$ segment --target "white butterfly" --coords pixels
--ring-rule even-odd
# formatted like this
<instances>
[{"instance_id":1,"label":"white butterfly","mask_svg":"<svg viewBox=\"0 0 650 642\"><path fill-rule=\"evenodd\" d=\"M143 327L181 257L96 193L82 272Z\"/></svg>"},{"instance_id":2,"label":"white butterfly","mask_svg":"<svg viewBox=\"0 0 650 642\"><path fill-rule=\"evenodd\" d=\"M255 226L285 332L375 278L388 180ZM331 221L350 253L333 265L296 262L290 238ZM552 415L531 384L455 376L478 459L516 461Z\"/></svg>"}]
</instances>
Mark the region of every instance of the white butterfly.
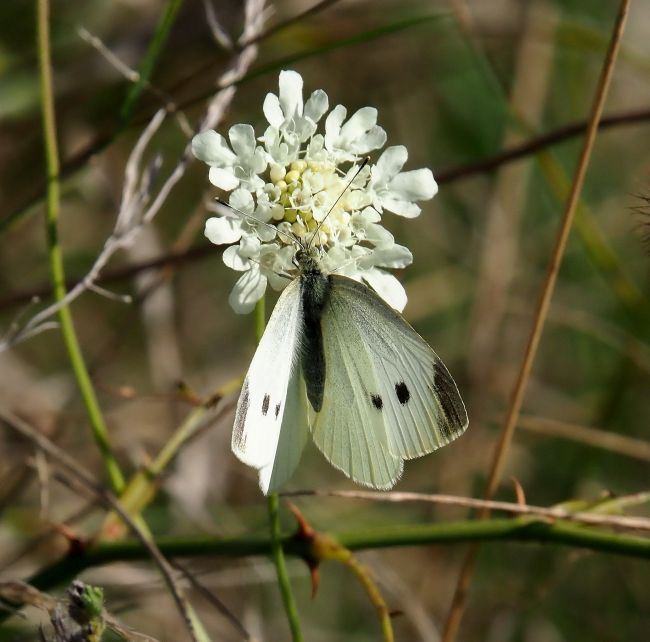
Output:
<instances>
[{"instance_id":1,"label":"white butterfly","mask_svg":"<svg viewBox=\"0 0 650 642\"><path fill-rule=\"evenodd\" d=\"M241 461L258 469L261 489L265 494L276 490L291 478L310 433L327 460L355 482L378 489L390 489L401 476L404 460L419 457L451 442L465 431L469 421L456 385L445 366L421 336L394 310L369 287L344 276L323 272L317 249L301 246L294 259L300 274L285 289L276 304L245 379L237 407L232 438L232 450Z\"/></svg>"}]
</instances>

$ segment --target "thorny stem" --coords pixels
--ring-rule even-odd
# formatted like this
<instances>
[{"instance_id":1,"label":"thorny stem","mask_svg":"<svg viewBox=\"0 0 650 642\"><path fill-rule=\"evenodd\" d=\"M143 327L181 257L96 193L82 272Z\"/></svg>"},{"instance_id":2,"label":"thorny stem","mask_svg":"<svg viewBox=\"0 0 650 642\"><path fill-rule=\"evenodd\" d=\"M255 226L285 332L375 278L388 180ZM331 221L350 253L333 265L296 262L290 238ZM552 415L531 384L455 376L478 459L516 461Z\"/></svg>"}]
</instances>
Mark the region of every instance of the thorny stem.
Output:
<instances>
[{"instance_id":1,"label":"thorny stem","mask_svg":"<svg viewBox=\"0 0 650 642\"><path fill-rule=\"evenodd\" d=\"M60 201L59 176L59 168L49 35L49 0L37 0L37 24L42 116L47 173L46 220L47 240L53 292L56 301L62 300L66 296L65 278L62 251L58 235L58 221ZM70 310L65 304L57 312L63 337L74 374L88 414L93 435L105 466L113 491L118 495L124 488L124 478L115 458L109 439L107 430L76 334Z\"/></svg>"},{"instance_id":2,"label":"thorny stem","mask_svg":"<svg viewBox=\"0 0 650 642\"><path fill-rule=\"evenodd\" d=\"M392 524L388 526L357 529L329 534L339 545L352 551L438 544L460 544L464 542L517 541L555 544L623 555L640 560L650 560L650 539L582 526L560 520L550 523L542 519L527 516L518 518L490 519L455 522L419 524ZM62 583L86 569L118 561L145 561L150 554L141 542L131 539L114 542L99 542L77 555L66 557L43 569L27 581L43 591ZM254 556L268 556L271 549L270 536L217 537L182 537L156 538L156 546L166 558L184 557L197 558L209 556L232 559ZM286 554L304 559L309 553L309 542L297 540L293 535L285 534L278 540ZM0 623L9 615L0 612Z\"/></svg>"},{"instance_id":3,"label":"thorny stem","mask_svg":"<svg viewBox=\"0 0 650 642\"><path fill-rule=\"evenodd\" d=\"M291 631L293 642L300 642L304 640L301 629L300 620L287 569L283 547L279 514L279 498L276 493L272 493L267 498L270 533L270 545L271 553L276 570L278 582L285 610ZM257 302L255 309L255 317L256 337L258 344L263 336L265 325L265 296Z\"/></svg>"},{"instance_id":4,"label":"thorny stem","mask_svg":"<svg viewBox=\"0 0 650 642\"><path fill-rule=\"evenodd\" d=\"M499 485L509 448L519 416L529 378L538 348L577 206L597 132L626 21L631 0L621 0L618 13L592 105L589 123L560 226L556 239L525 352L515 386L510 407L496 449L489 474L485 495L485 499L492 499ZM461 621L478 551L478 545L474 544L470 548L464 561L452 600L452 604L443 634L443 642L453 642L456 638ZM482 509L480 518L487 518L490 510Z\"/></svg>"}]
</instances>

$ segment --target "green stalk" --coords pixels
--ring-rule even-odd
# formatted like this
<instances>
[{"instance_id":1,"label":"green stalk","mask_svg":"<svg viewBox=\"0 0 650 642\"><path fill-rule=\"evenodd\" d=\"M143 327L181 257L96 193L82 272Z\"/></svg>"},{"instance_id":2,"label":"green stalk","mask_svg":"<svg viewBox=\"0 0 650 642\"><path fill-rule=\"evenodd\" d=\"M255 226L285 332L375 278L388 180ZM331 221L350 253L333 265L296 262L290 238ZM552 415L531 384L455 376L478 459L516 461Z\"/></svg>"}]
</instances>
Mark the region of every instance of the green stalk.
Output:
<instances>
[{"instance_id":1,"label":"green stalk","mask_svg":"<svg viewBox=\"0 0 650 642\"><path fill-rule=\"evenodd\" d=\"M47 172L46 221L47 240L51 277L55 301L61 301L66 293L62 251L58 235L58 221L60 201L59 168L49 37L49 0L37 0L37 24L41 98L45 155ZM73 371L89 417L92 431L106 469L113 490L118 496L124 487L124 478L117 463L108 438L108 432L78 341L69 307L66 305L61 307L58 313L61 330Z\"/></svg>"},{"instance_id":2,"label":"green stalk","mask_svg":"<svg viewBox=\"0 0 650 642\"><path fill-rule=\"evenodd\" d=\"M521 517L424 524L401 524L328 533L338 544L352 551L438 544L460 544L468 542L514 541L554 544L650 560L650 539L643 537L577 525L563 520L552 522L529 517ZM83 551L54 563L32 576L28 582L42 590L64 583L84 570L113 562L142 561L149 559L150 555L146 548L136 540L101 541ZM165 558L186 557L190 558L217 557L232 559L253 556L268 556L272 550L272 536L244 536L216 538L207 537L166 537L156 539L156 543ZM309 543L286 534L276 539L277 544L289 555L304 558L309 555ZM0 613L0 621L6 618L6 614Z\"/></svg>"},{"instance_id":3,"label":"green stalk","mask_svg":"<svg viewBox=\"0 0 650 642\"><path fill-rule=\"evenodd\" d=\"M284 554L279 515L279 496L273 492L267 498L270 533L269 547L276 570L278 582L285 610L294 642L302 642L304 639L302 634L299 615L291 587ZM265 300L263 296L256 305L255 314L256 338L259 343L263 335L265 327Z\"/></svg>"}]
</instances>

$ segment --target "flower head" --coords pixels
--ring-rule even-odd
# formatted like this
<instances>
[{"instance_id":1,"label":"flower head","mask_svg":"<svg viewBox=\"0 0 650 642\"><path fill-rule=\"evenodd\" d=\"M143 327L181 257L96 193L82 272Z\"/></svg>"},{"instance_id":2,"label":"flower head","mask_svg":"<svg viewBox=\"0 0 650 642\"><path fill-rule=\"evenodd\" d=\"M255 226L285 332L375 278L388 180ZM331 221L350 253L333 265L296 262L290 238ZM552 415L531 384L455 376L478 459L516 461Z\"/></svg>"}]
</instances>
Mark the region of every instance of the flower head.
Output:
<instances>
[{"instance_id":1,"label":"flower head","mask_svg":"<svg viewBox=\"0 0 650 642\"><path fill-rule=\"evenodd\" d=\"M262 109L269 125L259 139L250 125L238 124L230 128L227 139L212 130L199 133L192 141L193 154L210 166L209 181L230 194L229 203L236 215L219 206L212 206L219 215L208 219L204 233L214 244L233 244L224 253L224 262L233 269L244 273L236 283L229 300L237 313L249 313L264 294L267 284L280 291L297 270L292 261L295 251L295 240L320 247L324 269L368 282L391 306L401 311L406 303L406 294L398 280L384 268L403 268L413 261L408 249L395 243L394 238L380 223L384 210L409 218L419 216L420 208L415 202L433 198L438 188L429 168L402 172L408 151L403 146L387 147L374 164L364 164L367 154L383 147L387 139L385 131L377 124L377 109L363 106L348 118L346 108L339 104L325 116L323 133L319 133L319 124L329 109L327 93L316 89L304 103L302 78L296 71L281 71L279 79L279 93L266 95Z\"/></svg>"}]
</instances>

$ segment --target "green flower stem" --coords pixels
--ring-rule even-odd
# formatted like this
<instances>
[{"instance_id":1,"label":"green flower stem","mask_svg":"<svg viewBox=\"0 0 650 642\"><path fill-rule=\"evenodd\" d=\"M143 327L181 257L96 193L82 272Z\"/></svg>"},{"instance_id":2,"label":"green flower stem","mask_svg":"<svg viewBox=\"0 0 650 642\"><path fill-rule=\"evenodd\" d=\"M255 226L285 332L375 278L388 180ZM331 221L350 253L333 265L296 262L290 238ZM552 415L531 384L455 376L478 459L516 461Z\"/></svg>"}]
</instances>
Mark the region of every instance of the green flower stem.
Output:
<instances>
[{"instance_id":1,"label":"green flower stem","mask_svg":"<svg viewBox=\"0 0 650 642\"><path fill-rule=\"evenodd\" d=\"M270 540L268 544L276 569L279 587L294 642L303 642L303 638L298 610L292 590L285 560L284 547L289 541L287 537L283 537L280 530L279 507L279 498L276 493L272 493L267 498L270 532Z\"/></svg>"},{"instance_id":2,"label":"green flower stem","mask_svg":"<svg viewBox=\"0 0 650 642\"><path fill-rule=\"evenodd\" d=\"M286 566L279 515L279 497L274 492L267 497L270 533L270 540L268 544L276 570L278 582L285 610L291 631L293 642L303 642L299 616L292 590ZM258 344L263 336L265 326L265 296L257 302L255 309L255 319L256 337Z\"/></svg>"},{"instance_id":3,"label":"green flower stem","mask_svg":"<svg viewBox=\"0 0 650 642\"><path fill-rule=\"evenodd\" d=\"M59 163L56 131L49 35L49 0L37 0L37 24L41 98L43 128L47 173L46 222L48 249L52 283L55 301L61 301L66 293L62 251L58 236L58 222L60 198L59 173ZM69 307L63 305L58 313L62 333L73 371L88 414L93 434L105 466L113 491L119 495L124 487L124 478L116 460L109 441L108 432L78 341Z\"/></svg>"},{"instance_id":4,"label":"green flower stem","mask_svg":"<svg viewBox=\"0 0 650 642\"><path fill-rule=\"evenodd\" d=\"M556 544L650 560L650 539L642 537L581 526L561 520L554 522L526 517L464 521L429 524L405 524L335 532L328 534L342 546L352 551L437 544L459 544L467 542L516 541ZM63 559L35 574L28 582L43 591L64 583L85 569L120 561L143 561L149 559L149 552L139 542L132 539L113 542L99 542L82 552ZM268 556L272 554L272 539L268 534L242 537L173 537L156 539L156 543L165 558L210 556L236 559L251 556ZM309 543L284 533L276 540L287 555L305 557L309 552ZM0 621L6 616L0 614Z\"/></svg>"}]
</instances>

